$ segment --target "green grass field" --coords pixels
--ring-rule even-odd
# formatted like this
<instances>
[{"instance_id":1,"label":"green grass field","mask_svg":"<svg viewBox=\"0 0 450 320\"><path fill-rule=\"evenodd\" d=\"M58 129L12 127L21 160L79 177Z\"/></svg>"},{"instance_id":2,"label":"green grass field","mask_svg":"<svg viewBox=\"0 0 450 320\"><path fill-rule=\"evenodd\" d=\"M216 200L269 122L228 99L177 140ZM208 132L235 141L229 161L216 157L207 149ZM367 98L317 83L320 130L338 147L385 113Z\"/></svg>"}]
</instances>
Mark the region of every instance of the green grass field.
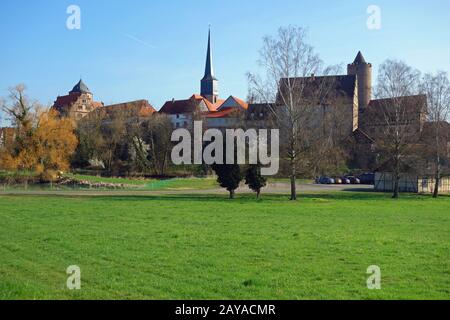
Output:
<instances>
[{"instance_id":1,"label":"green grass field","mask_svg":"<svg viewBox=\"0 0 450 320\"><path fill-rule=\"evenodd\" d=\"M303 195L297 203L286 201L287 196L267 195L259 202L249 195L241 195L235 200L226 200L226 195L82 197L50 196L0 196L0 299L409 299L450 299L450 196L434 200L428 197L411 195L394 202L385 194L341 192L340 193ZM66 289L66 267L77 264L81 269L82 289L76 292ZM382 289L373 291L366 288L366 268L371 265L379 265L382 271Z\"/></svg>"}]
</instances>

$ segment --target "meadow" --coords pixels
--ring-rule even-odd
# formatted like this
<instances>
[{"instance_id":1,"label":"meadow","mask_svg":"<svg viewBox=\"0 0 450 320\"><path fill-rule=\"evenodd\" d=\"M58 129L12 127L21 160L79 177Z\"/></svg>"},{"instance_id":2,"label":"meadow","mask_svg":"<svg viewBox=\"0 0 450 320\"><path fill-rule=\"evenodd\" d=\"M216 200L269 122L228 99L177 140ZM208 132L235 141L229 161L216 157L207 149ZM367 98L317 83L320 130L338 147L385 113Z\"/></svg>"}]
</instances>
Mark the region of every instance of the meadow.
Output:
<instances>
[{"instance_id":1,"label":"meadow","mask_svg":"<svg viewBox=\"0 0 450 320\"><path fill-rule=\"evenodd\" d=\"M218 187L218 184L215 178L175 178L163 180L159 179L142 179L120 178L99 177L90 175L79 175L69 174L66 176L79 180L83 180L95 183L101 182L104 183L123 184L127 186L125 189L154 191L189 190L200 190L213 189Z\"/></svg>"},{"instance_id":2,"label":"meadow","mask_svg":"<svg viewBox=\"0 0 450 320\"><path fill-rule=\"evenodd\" d=\"M209 190L218 188L219 186L215 178L194 178L196 177L186 178L156 179L139 179L115 177L107 177L90 175L70 174L66 174L65 177L78 181L86 181L92 183L101 183L108 184L123 185L123 187L117 188L117 190L134 191L181 191L204 190ZM84 191L91 191L91 189L85 186L73 185L62 185L46 183L2 183L1 178L22 176L30 179L35 175L28 173L23 173L20 175L17 173L5 173L0 171L0 191L17 191L32 190L54 191L58 190L65 191L73 190ZM91 188L97 190L108 190L108 188L97 188Z\"/></svg>"},{"instance_id":3,"label":"meadow","mask_svg":"<svg viewBox=\"0 0 450 320\"><path fill-rule=\"evenodd\" d=\"M303 193L298 202L289 202L286 195L264 195L262 200L256 201L253 195L240 194L236 200L228 200L226 194L209 195L107 196L74 196L0 195L0 299L450 299L450 196L444 196L436 200L421 195L405 195L398 201L390 200L389 195L366 192ZM77 264L81 269L81 290L70 291L66 287L66 267ZM382 290L368 290L366 269L377 264L382 270Z\"/></svg>"}]
</instances>

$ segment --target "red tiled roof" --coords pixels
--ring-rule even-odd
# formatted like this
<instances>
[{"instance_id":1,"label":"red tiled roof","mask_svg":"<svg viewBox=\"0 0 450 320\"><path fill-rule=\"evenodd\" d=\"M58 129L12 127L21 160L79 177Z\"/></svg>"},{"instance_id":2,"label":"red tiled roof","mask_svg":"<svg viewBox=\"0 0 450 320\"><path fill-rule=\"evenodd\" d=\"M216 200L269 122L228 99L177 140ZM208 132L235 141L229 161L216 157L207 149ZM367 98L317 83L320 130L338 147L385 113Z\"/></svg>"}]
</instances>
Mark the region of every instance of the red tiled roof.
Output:
<instances>
[{"instance_id":1,"label":"red tiled roof","mask_svg":"<svg viewBox=\"0 0 450 320\"><path fill-rule=\"evenodd\" d=\"M156 111L150 103L146 100L135 100L137 101L126 102L112 105L104 106L103 108L97 109L103 115L107 115L111 116L114 112L118 111L122 111L137 112L137 115L141 117L147 117L152 115Z\"/></svg>"},{"instance_id":2,"label":"red tiled roof","mask_svg":"<svg viewBox=\"0 0 450 320\"><path fill-rule=\"evenodd\" d=\"M231 97L242 107L242 108L246 110L248 109L248 105L245 101L234 96Z\"/></svg>"},{"instance_id":3,"label":"red tiled roof","mask_svg":"<svg viewBox=\"0 0 450 320\"><path fill-rule=\"evenodd\" d=\"M234 109L228 110L224 113L222 113L223 110L218 111L222 106L226 100L222 99L218 99L215 104L212 103L208 100L202 96L197 94L193 94L189 99L183 100L177 100L167 101L163 106L159 112L169 114L176 114L191 113L195 111L200 111L197 109L202 101L204 102L208 110L205 114L211 118L220 117L228 114ZM245 110L249 109L248 108L248 104L244 101L236 97L232 96L232 97L237 104Z\"/></svg>"},{"instance_id":4,"label":"red tiled roof","mask_svg":"<svg viewBox=\"0 0 450 320\"><path fill-rule=\"evenodd\" d=\"M102 102L98 102L94 101L93 103L92 101L92 106L95 108L99 108L104 106L104 103Z\"/></svg>"},{"instance_id":5,"label":"red tiled roof","mask_svg":"<svg viewBox=\"0 0 450 320\"><path fill-rule=\"evenodd\" d=\"M234 96L230 96L228 99L224 100L222 100L219 104L218 102L218 106L216 110L220 110L221 111L224 107L223 108L224 103L230 99L230 98L234 100L236 103L238 105L245 110L249 109L248 108L248 104L244 101L241 99Z\"/></svg>"},{"instance_id":6,"label":"red tiled roof","mask_svg":"<svg viewBox=\"0 0 450 320\"><path fill-rule=\"evenodd\" d=\"M73 92L68 95L64 96L58 96L56 101L55 101L53 106L52 109L57 110L55 111L61 112L63 108L69 107L79 99L82 94L83 93ZM104 106L105 105L101 102L93 101L92 100L91 105L94 109L99 108Z\"/></svg>"},{"instance_id":7,"label":"red tiled roof","mask_svg":"<svg viewBox=\"0 0 450 320\"><path fill-rule=\"evenodd\" d=\"M234 108L226 108L219 111L212 112L206 115L207 118L225 118L230 116L235 110Z\"/></svg>"},{"instance_id":8,"label":"red tiled roof","mask_svg":"<svg viewBox=\"0 0 450 320\"><path fill-rule=\"evenodd\" d=\"M197 110L199 106L202 101L204 102L209 112L213 112L217 110L217 108L225 101L220 99L214 104L202 96L197 94L193 94L189 99L181 100L175 100L167 101L160 110L159 112L169 114L176 114L191 113L195 111L200 111Z\"/></svg>"},{"instance_id":9,"label":"red tiled roof","mask_svg":"<svg viewBox=\"0 0 450 320\"><path fill-rule=\"evenodd\" d=\"M191 98L198 100L200 100L204 99L204 97L200 95L196 94L194 94Z\"/></svg>"},{"instance_id":10,"label":"red tiled roof","mask_svg":"<svg viewBox=\"0 0 450 320\"><path fill-rule=\"evenodd\" d=\"M64 96L58 96L56 101L54 103L53 108L57 110L59 110L64 107L72 104L78 100L78 99L81 95L81 93L71 93L71 94Z\"/></svg>"},{"instance_id":11,"label":"red tiled roof","mask_svg":"<svg viewBox=\"0 0 450 320\"><path fill-rule=\"evenodd\" d=\"M184 100L177 100L167 101L160 110L159 112L161 113L170 114L176 114L191 113L197 110L201 100L195 99L188 99Z\"/></svg>"},{"instance_id":12,"label":"red tiled roof","mask_svg":"<svg viewBox=\"0 0 450 320\"><path fill-rule=\"evenodd\" d=\"M194 94L190 99L203 100L207 106L209 111L211 112L216 111L225 100L221 99L217 99L216 103L214 104L202 96L197 94Z\"/></svg>"},{"instance_id":13,"label":"red tiled roof","mask_svg":"<svg viewBox=\"0 0 450 320\"><path fill-rule=\"evenodd\" d=\"M189 99L192 99L202 101L206 104L207 107L210 112L216 110L215 105L213 104L208 100L202 96L197 94L195 94Z\"/></svg>"},{"instance_id":14,"label":"red tiled roof","mask_svg":"<svg viewBox=\"0 0 450 320\"><path fill-rule=\"evenodd\" d=\"M226 100L222 99L218 99L214 105L214 111L217 111L219 108Z\"/></svg>"}]
</instances>

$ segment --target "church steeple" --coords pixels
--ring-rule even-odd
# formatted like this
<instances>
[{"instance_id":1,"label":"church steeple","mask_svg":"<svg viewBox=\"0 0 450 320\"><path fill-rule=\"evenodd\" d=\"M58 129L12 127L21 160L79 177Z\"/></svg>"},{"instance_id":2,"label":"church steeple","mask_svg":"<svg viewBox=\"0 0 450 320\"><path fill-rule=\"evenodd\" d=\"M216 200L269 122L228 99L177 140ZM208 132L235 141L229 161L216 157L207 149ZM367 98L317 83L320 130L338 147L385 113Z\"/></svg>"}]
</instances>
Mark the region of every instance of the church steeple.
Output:
<instances>
[{"instance_id":1,"label":"church steeple","mask_svg":"<svg viewBox=\"0 0 450 320\"><path fill-rule=\"evenodd\" d=\"M218 96L218 79L214 76L214 72L212 60L211 39L211 30L209 30L208 35L207 55L206 58L205 73L203 78L201 81L201 95L211 102L216 103Z\"/></svg>"},{"instance_id":2,"label":"church steeple","mask_svg":"<svg viewBox=\"0 0 450 320\"><path fill-rule=\"evenodd\" d=\"M208 40L207 53L205 71L204 78L202 79L215 79L214 74L213 66L212 61L211 42L211 32L209 29L208 36Z\"/></svg>"}]
</instances>

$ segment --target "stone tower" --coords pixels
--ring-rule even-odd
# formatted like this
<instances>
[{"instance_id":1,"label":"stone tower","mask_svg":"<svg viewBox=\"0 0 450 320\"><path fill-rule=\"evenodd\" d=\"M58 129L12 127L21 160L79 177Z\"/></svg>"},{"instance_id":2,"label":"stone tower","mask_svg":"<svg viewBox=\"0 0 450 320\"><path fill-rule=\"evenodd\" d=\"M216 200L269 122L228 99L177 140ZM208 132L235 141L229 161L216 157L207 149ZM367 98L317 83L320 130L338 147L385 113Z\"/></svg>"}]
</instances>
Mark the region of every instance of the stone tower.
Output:
<instances>
[{"instance_id":1,"label":"stone tower","mask_svg":"<svg viewBox=\"0 0 450 320\"><path fill-rule=\"evenodd\" d=\"M360 112L364 112L365 109L368 105L372 98L372 64L366 62L361 52L359 51L353 63L348 65L347 72L348 75L356 75L358 83L358 96L359 108Z\"/></svg>"},{"instance_id":2,"label":"stone tower","mask_svg":"<svg viewBox=\"0 0 450 320\"><path fill-rule=\"evenodd\" d=\"M208 38L207 55L206 60L205 73L203 78L201 81L201 95L212 103L215 104L218 98L218 81L214 74L212 59L211 44L211 33L209 29Z\"/></svg>"}]
</instances>

